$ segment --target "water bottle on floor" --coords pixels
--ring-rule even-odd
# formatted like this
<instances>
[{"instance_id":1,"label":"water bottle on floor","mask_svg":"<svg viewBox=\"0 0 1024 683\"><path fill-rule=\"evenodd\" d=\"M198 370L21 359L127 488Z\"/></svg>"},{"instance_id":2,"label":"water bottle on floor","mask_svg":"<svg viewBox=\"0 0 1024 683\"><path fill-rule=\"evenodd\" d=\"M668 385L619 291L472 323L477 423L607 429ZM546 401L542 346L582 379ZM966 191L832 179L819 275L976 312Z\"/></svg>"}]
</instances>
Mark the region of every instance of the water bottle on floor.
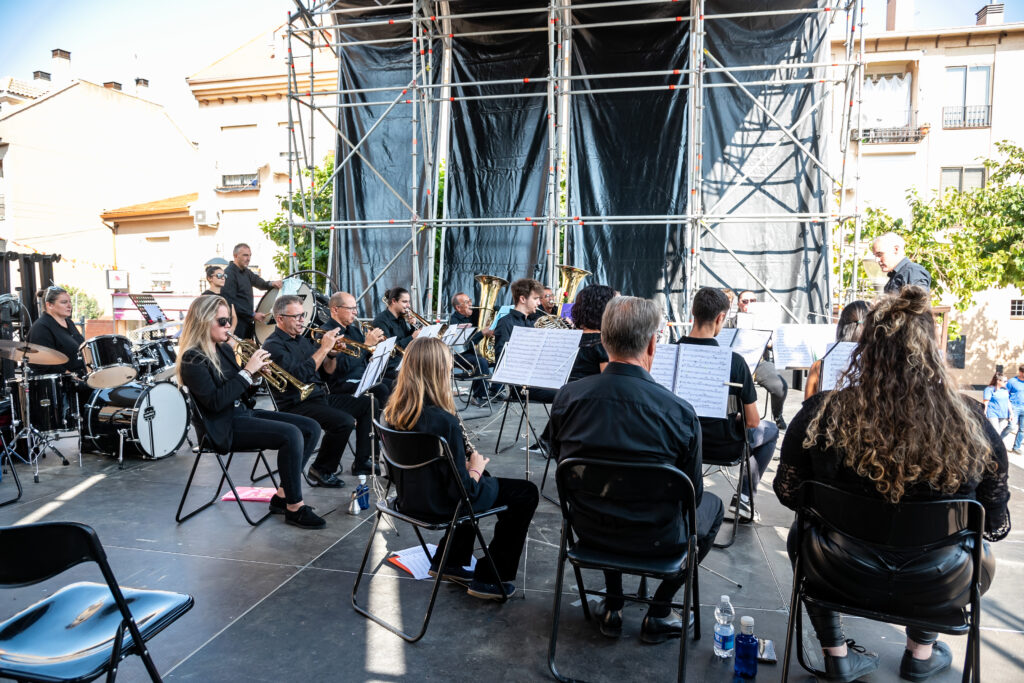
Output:
<instances>
[{"instance_id":1,"label":"water bottle on floor","mask_svg":"<svg viewBox=\"0 0 1024 683\"><path fill-rule=\"evenodd\" d=\"M722 595L720 601L715 610L716 623L714 629L714 651L716 656L723 659L732 657L734 653L735 637L735 631L733 623L735 612L728 595Z\"/></svg>"},{"instance_id":2,"label":"water bottle on floor","mask_svg":"<svg viewBox=\"0 0 1024 683\"><path fill-rule=\"evenodd\" d=\"M754 635L754 618L749 616L742 616L741 621L741 631L735 640L736 655L734 672L736 676L745 679L752 679L756 677L759 648L757 639Z\"/></svg>"}]
</instances>

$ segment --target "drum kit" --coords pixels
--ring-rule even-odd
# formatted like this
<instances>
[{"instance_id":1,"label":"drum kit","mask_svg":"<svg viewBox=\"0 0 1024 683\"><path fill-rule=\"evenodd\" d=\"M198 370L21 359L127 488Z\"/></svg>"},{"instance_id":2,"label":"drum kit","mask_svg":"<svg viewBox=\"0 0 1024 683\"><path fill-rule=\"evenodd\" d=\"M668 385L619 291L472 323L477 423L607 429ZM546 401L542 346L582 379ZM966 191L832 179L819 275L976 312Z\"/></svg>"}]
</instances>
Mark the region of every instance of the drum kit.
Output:
<instances>
[{"instance_id":1,"label":"drum kit","mask_svg":"<svg viewBox=\"0 0 1024 683\"><path fill-rule=\"evenodd\" d=\"M87 370L84 379L72 374L42 374L29 372L27 365L42 366L64 365L69 359L65 354L47 347L25 342L0 340L0 357L19 362L21 372L8 382L11 392L11 422L16 432L8 447L13 455L13 445L20 439L25 438L28 461L34 466L34 480L38 483L38 460L48 449L57 454L66 466L68 461L53 444L71 432L78 431L80 458L84 449L117 457L120 468L126 452L143 458L158 459L174 454L187 437L189 422L187 403L180 389L170 381L175 372L176 355L173 340L166 337L145 340L135 345L126 337L119 335L101 335L87 340L78 348ZM164 331L181 323L161 322L136 330L140 334ZM79 395L89 397L80 411Z\"/></svg>"}]
</instances>

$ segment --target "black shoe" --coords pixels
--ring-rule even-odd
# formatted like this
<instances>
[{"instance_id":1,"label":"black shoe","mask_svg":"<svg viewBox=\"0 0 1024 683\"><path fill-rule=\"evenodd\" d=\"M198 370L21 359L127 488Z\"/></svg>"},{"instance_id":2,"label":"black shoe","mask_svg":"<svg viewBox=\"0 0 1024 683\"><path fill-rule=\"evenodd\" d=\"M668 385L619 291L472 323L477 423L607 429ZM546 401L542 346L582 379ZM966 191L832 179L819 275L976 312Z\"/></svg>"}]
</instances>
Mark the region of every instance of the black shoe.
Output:
<instances>
[{"instance_id":1,"label":"black shoe","mask_svg":"<svg viewBox=\"0 0 1024 683\"><path fill-rule=\"evenodd\" d=\"M313 508L307 505L304 505L296 511L285 510L285 519L288 524L306 529L320 529L326 526L325 520L314 513Z\"/></svg>"},{"instance_id":2,"label":"black shoe","mask_svg":"<svg viewBox=\"0 0 1024 683\"><path fill-rule=\"evenodd\" d=\"M752 505L750 499L744 500L740 497L738 510L739 514L739 519L741 524L756 523L760 523L761 519L759 512L752 510ZM733 519L732 515L737 506L737 496L734 494L726 511L726 515L729 520Z\"/></svg>"},{"instance_id":3,"label":"black shoe","mask_svg":"<svg viewBox=\"0 0 1024 683\"><path fill-rule=\"evenodd\" d=\"M620 638L622 631L622 610L608 610L604 600L598 606L595 612L600 631L605 636L609 638Z\"/></svg>"},{"instance_id":4,"label":"black shoe","mask_svg":"<svg viewBox=\"0 0 1024 683\"><path fill-rule=\"evenodd\" d=\"M929 659L925 660L914 659L910 651L906 649L900 665L900 677L906 680L915 681L922 681L950 667L952 660L952 656L949 646L939 640L933 644L933 650Z\"/></svg>"},{"instance_id":5,"label":"black shoe","mask_svg":"<svg viewBox=\"0 0 1024 683\"><path fill-rule=\"evenodd\" d=\"M285 514L287 510L286 506L286 502L284 498L274 494L269 503L269 509L272 514Z\"/></svg>"},{"instance_id":6,"label":"black shoe","mask_svg":"<svg viewBox=\"0 0 1024 683\"><path fill-rule=\"evenodd\" d=\"M375 474L377 475L381 475L381 469L379 463L371 467L371 463L368 461L363 462L353 463L351 470L351 474L354 476Z\"/></svg>"},{"instance_id":7,"label":"black shoe","mask_svg":"<svg viewBox=\"0 0 1024 683\"><path fill-rule=\"evenodd\" d=\"M775 418L775 422L779 430L782 431L786 430L787 424L783 416L779 414L779 416Z\"/></svg>"},{"instance_id":8,"label":"black shoe","mask_svg":"<svg viewBox=\"0 0 1024 683\"><path fill-rule=\"evenodd\" d=\"M868 651L864 648L855 644L853 640L848 639L846 643L848 648L848 654L844 657L836 657L824 654L825 674L824 680L835 681L842 683L849 683L877 670L879 664L877 654Z\"/></svg>"},{"instance_id":9,"label":"black shoe","mask_svg":"<svg viewBox=\"0 0 1024 683\"><path fill-rule=\"evenodd\" d=\"M467 587L473 582L474 571L461 567L447 567L442 573L442 580L457 583ZM432 577L437 577L437 568L432 566L427 573Z\"/></svg>"},{"instance_id":10,"label":"black shoe","mask_svg":"<svg viewBox=\"0 0 1024 683\"><path fill-rule=\"evenodd\" d=\"M472 397L470 403L475 407L487 407L490 402L488 398L480 396Z\"/></svg>"},{"instance_id":11,"label":"black shoe","mask_svg":"<svg viewBox=\"0 0 1024 683\"><path fill-rule=\"evenodd\" d=\"M672 611L667 617L653 617L648 613L644 618L641 628L641 641L650 644L662 643L668 639L681 637L682 631L682 620L676 612Z\"/></svg>"},{"instance_id":12,"label":"black shoe","mask_svg":"<svg viewBox=\"0 0 1024 683\"><path fill-rule=\"evenodd\" d=\"M308 470L307 479L311 486L318 486L328 488L340 488L345 486L345 482L332 473L330 474L324 474L312 466Z\"/></svg>"},{"instance_id":13,"label":"black shoe","mask_svg":"<svg viewBox=\"0 0 1024 683\"><path fill-rule=\"evenodd\" d=\"M471 596L483 599L496 600L502 600L506 597L502 595L501 587L504 586L505 593L510 599L516 592L516 588L514 584L510 582L503 582L503 584L481 582L474 579L470 582L467 592Z\"/></svg>"}]
</instances>

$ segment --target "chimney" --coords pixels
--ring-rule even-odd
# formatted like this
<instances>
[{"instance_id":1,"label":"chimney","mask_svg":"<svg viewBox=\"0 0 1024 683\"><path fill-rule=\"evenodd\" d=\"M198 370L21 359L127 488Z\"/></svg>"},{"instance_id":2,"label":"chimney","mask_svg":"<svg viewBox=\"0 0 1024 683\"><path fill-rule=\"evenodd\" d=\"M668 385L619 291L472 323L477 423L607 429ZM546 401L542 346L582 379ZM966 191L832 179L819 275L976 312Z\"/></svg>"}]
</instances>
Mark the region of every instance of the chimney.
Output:
<instances>
[{"instance_id":1,"label":"chimney","mask_svg":"<svg viewBox=\"0 0 1024 683\"><path fill-rule=\"evenodd\" d=\"M1004 3L992 3L982 7L976 14L977 19L976 24L980 26L993 25L999 25L1004 23Z\"/></svg>"},{"instance_id":2,"label":"chimney","mask_svg":"<svg viewBox=\"0 0 1024 683\"><path fill-rule=\"evenodd\" d=\"M51 72L53 76L52 80L58 83L65 83L71 80L71 53L63 49L54 49L51 51L52 59L52 65Z\"/></svg>"},{"instance_id":3,"label":"chimney","mask_svg":"<svg viewBox=\"0 0 1024 683\"><path fill-rule=\"evenodd\" d=\"M906 31L913 28L913 21L914 9L912 0L887 0L886 7L886 31Z\"/></svg>"},{"instance_id":4,"label":"chimney","mask_svg":"<svg viewBox=\"0 0 1024 683\"><path fill-rule=\"evenodd\" d=\"M51 81L51 74L40 70L38 70L33 72L33 81Z\"/></svg>"},{"instance_id":5,"label":"chimney","mask_svg":"<svg viewBox=\"0 0 1024 683\"><path fill-rule=\"evenodd\" d=\"M148 88L149 84L148 79L137 77L135 80L135 85L137 89L141 89Z\"/></svg>"},{"instance_id":6,"label":"chimney","mask_svg":"<svg viewBox=\"0 0 1024 683\"><path fill-rule=\"evenodd\" d=\"M112 81L102 83L104 88L113 90L118 91L122 91L122 86L120 83Z\"/></svg>"}]
</instances>

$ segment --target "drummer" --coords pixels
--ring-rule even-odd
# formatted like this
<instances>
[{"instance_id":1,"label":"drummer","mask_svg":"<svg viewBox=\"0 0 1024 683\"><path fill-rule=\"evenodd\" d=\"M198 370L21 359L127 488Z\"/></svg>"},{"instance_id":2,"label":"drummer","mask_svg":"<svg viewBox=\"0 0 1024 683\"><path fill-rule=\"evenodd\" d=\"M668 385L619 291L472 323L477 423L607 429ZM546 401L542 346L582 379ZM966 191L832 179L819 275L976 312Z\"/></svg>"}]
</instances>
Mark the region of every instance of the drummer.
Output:
<instances>
[{"instance_id":1,"label":"drummer","mask_svg":"<svg viewBox=\"0 0 1024 683\"><path fill-rule=\"evenodd\" d=\"M28 342L56 350L68 357L69 361L60 365L38 365L29 363L29 367L34 373L51 374L68 371L80 376L84 375L85 367L79 353L79 347L86 340L71 319L72 309L70 296L66 290L58 286L51 286L41 292L44 305L44 311L31 327L28 336Z\"/></svg>"}]
</instances>

